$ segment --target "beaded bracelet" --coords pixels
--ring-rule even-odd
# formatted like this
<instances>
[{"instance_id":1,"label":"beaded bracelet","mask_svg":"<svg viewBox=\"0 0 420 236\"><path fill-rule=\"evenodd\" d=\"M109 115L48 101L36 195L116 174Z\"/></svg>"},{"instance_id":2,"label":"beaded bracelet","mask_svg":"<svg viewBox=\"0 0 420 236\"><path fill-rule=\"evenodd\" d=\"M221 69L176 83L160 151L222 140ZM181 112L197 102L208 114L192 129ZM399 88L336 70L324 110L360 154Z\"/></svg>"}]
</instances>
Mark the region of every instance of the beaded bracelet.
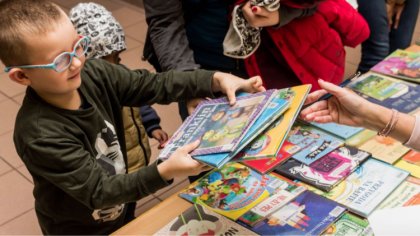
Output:
<instances>
[{"instance_id":1,"label":"beaded bracelet","mask_svg":"<svg viewBox=\"0 0 420 236\"><path fill-rule=\"evenodd\" d=\"M399 117L399 112L397 110L393 109L392 110L392 115L390 120L387 124L384 129L378 132L377 135L387 137L390 133L395 127Z\"/></svg>"}]
</instances>

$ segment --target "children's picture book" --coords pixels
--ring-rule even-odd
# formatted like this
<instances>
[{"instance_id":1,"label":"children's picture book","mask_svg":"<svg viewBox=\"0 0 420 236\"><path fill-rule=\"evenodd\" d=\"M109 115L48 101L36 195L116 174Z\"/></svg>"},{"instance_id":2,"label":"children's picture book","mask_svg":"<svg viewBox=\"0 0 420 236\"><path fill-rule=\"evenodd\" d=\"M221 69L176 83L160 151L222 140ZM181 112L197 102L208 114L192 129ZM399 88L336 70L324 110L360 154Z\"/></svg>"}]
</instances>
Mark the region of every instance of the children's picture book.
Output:
<instances>
[{"instance_id":1,"label":"children's picture book","mask_svg":"<svg viewBox=\"0 0 420 236\"><path fill-rule=\"evenodd\" d=\"M256 235L256 234L242 226L228 219L201 206L197 204L195 204L189 208L154 234L155 235L160 235L164 236L171 235L187 236L200 235L236 235L240 236L245 235Z\"/></svg>"},{"instance_id":2,"label":"children's picture book","mask_svg":"<svg viewBox=\"0 0 420 236\"><path fill-rule=\"evenodd\" d=\"M386 163L382 162L372 158L369 158L350 175L348 177L329 192L323 192L306 184L308 189L337 202L347 207L352 212L364 217L369 216L378 205L406 179L409 173Z\"/></svg>"},{"instance_id":3,"label":"children's picture book","mask_svg":"<svg viewBox=\"0 0 420 236\"><path fill-rule=\"evenodd\" d=\"M324 231L344 213L346 209L335 202L318 195L310 191L305 191L293 200L275 212L259 223L252 227L251 227L244 223L239 221L239 223L250 229L260 235L319 235Z\"/></svg>"},{"instance_id":4,"label":"children's picture book","mask_svg":"<svg viewBox=\"0 0 420 236\"><path fill-rule=\"evenodd\" d=\"M250 167L258 172L262 174L265 174L271 171L277 166L289 159L292 155L300 150L299 146L291 143L286 140L283 144L279 151L278 150L277 156L269 158L261 157L256 159L246 160L243 159L239 157L239 158L232 160L233 161L239 161L243 164Z\"/></svg>"},{"instance_id":5,"label":"children's picture book","mask_svg":"<svg viewBox=\"0 0 420 236\"><path fill-rule=\"evenodd\" d=\"M303 164L293 159L290 159L280 166L276 167L275 171L280 174L292 179L296 179L306 183L324 191L329 191L349 175L363 162L370 156L370 154L354 147L347 146L343 146L326 155L309 165Z\"/></svg>"},{"instance_id":6,"label":"children's picture book","mask_svg":"<svg viewBox=\"0 0 420 236\"><path fill-rule=\"evenodd\" d=\"M420 86L416 84L394 79L384 75L368 72L353 81L347 86L363 97L372 102L389 108L392 108L404 113L411 113L420 107Z\"/></svg>"},{"instance_id":7,"label":"children's picture book","mask_svg":"<svg viewBox=\"0 0 420 236\"><path fill-rule=\"evenodd\" d=\"M420 205L420 179L409 176L400 186L379 205L377 209L393 208L398 207L402 207L414 205Z\"/></svg>"},{"instance_id":8,"label":"children's picture book","mask_svg":"<svg viewBox=\"0 0 420 236\"><path fill-rule=\"evenodd\" d=\"M263 220L268 216L275 212L285 205L291 201L306 190L306 188L302 186L298 185L290 180L283 177L279 175L276 175L278 179L278 187L272 195L264 200L240 217L239 220L246 224L250 226L254 226Z\"/></svg>"},{"instance_id":9,"label":"children's picture book","mask_svg":"<svg viewBox=\"0 0 420 236\"><path fill-rule=\"evenodd\" d=\"M267 91L238 97L234 106L230 105L226 97L202 102L198 106L190 117L181 126L170 139L159 155L160 159L168 158L174 151L180 147L193 142L197 140L201 141L199 147L192 152L191 155L200 155L214 153L230 152L237 146L246 132L259 116L266 105L274 90Z\"/></svg>"},{"instance_id":10,"label":"children's picture book","mask_svg":"<svg viewBox=\"0 0 420 236\"><path fill-rule=\"evenodd\" d=\"M417 178L420 178L420 166L411 163L404 160L405 159L399 159L394 165L399 168L409 172L411 175Z\"/></svg>"},{"instance_id":11,"label":"children's picture book","mask_svg":"<svg viewBox=\"0 0 420 236\"><path fill-rule=\"evenodd\" d=\"M360 149L371 153L373 157L377 159L388 163L393 164L399 159L407 153L410 149L406 147L401 143L394 139L390 137L386 137L377 135L372 138L364 143L359 147Z\"/></svg>"},{"instance_id":12,"label":"children's picture book","mask_svg":"<svg viewBox=\"0 0 420 236\"><path fill-rule=\"evenodd\" d=\"M357 134L346 140L345 139L345 144L349 146L351 146L358 147L372 138L377 135L377 134L378 133L368 129L364 129L366 130L363 130Z\"/></svg>"},{"instance_id":13,"label":"children's picture book","mask_svg":"<svg viewBox=\"0 0 420 236\"><path fill-rule=\"evenodd\" d=\"M350 213L346 212L321 235L327 236L337 235L365 236L373 236L373 232L369 224L368 220L362 218Z\"/></svg>"},{"instance_id":14,"label":"children's picture book","mask_svg":"<svg viewBox=\"0 0 420 236\"><path fill-rule=\"evenodd\" d=\"M231 219L235 220L266 198L272 194L281 182L277 180L278 178L273 175L261 175L249 168L239 163L229 162L220 169L215 169L193 183L184 190L180 192L179 196L189 201L208 207L212 210Z\"/></svg>"},{"instance_id":15,"label":"children's picture book","mask_svg":"<svg viewBox=\"0 0 420 236\"><path fill-rule=\"evenodd\" d=\"M286 138L296 118L299 113L306 98L311 88L311 85L300 85L302 86L297 86L287 89L283 89L281 94L282 98L287 100L290 104L289 109L273 124L269 127L267 131L262 134L246 147L241 154L240 154L242 158L249 160L252 158L267 158L276 157L278 152Z\"/></svg>"},{"instance_id":16,"label":"children's picture book","mask_svg":"<svg viewBox=\"0 0 420 236\"><path fill-rule=\"evenodd\" d=\"M417 152L413 150L409 151L406 155L404 155L402 159L407 162L415 165L420 166L420 152Z\"/></svg>"},{"instance_id":17,"label":"children's picture book","mask_svg":"<svg viewBox=\"0 0 420 236\"><path fill-rule=\"evenodd\" d=\"M382 61L378 63L378 64L371 68L372 71L383 74L388 75L405 80L413 82L420 83L420 52L414 52L398 49L392 53Z\"/></svg>"},{"instance_id":18,"label":"children's picture book","mask_svg":"<svg viewBox=\"0 0 420 236\"><path fill-rule=\"evenodd\" d=\"M334 123L321 123L311 122L310 124L318 128L328 132L337 136L340 138L346 140L365 129L360 127L355 127Z\"/></svg>"},{"instance_id":19,"label":"children's picture book","mask_svg":"<svg viewBox=\"0 0 420 236\"><path fill-rule=\"evenodd\" d=\"M311 165L310 164L344 144L344 141L338 138L312 126L300 122L296 122L293 126L291 130L287 139L291 143L300 146L300 151L291 156L298 161L307 165Z\"/></svg>"}]
</instances>

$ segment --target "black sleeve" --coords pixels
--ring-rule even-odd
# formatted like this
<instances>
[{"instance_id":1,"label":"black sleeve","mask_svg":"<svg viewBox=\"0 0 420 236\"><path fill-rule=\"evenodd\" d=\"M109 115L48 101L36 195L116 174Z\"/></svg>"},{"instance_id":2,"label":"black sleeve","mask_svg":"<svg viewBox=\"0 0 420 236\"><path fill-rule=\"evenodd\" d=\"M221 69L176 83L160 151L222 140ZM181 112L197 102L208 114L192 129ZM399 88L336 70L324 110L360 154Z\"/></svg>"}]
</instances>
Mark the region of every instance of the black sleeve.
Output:
<instances>
[{"instance_id":1,"label":"black sleeve","mask_svg":"<svg viewBox=\"0 0 420 236\"><path fill-rule=\"evenodd\" d=\"M313 15L317 8L316 6L312 8L301 9L289 7L284 5L281 5L279 9L280 16L280 20L279 24L274 27L278 28L281 27L287 24L293 20L297 18L300 18L309 16Z\"/></svg>"}]
</instances>

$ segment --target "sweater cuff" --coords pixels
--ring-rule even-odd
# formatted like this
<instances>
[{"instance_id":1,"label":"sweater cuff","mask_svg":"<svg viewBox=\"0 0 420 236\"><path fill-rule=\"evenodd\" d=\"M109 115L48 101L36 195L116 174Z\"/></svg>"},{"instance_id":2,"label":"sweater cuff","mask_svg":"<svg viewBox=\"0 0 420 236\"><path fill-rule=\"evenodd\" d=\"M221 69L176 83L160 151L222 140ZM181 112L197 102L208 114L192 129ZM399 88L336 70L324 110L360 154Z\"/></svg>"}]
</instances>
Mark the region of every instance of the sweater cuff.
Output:
<instances>
[{"instance_id":1,"label":"sweater cuff","mask_svg":"<svg viewBox=\"0 0 420 236\"><path fill-rule=\"evenodd\" d=\"M415 123L414 128L411 135L409 139L404 145L417 151L420 151L420 115L415 115Z\"/></svg>"},{"instance_id":2,"label":"sweater cuff","mask_svg":"<svg viewBox=\"0 0 420 236\"><path fill-rule=\"evenodd\" d=\"M157 160L148 166L144 167L147 170L143 171L138 171L139 175L138 186L138 191L140 192L144 191L145 187L147 189L149 194L153 193L161 189L162 188L172 184L173 180L169 181L164 180L159 173L157 167L158 164L162 162L161 160Z\"/></svg>"},{"instance_id":3,"label":"sweater cuff","mask_svg":"<svg viewBox=\"0 0 420 236\"><path fill-rule=\"evenodd\" d=\"M150 123L152 124L148 124L146 128L146 131L149 137L152 138L153 138L152 136L152 132L157 129L161 129L161 125L160 127L159 123L154 123L156 124Z\"/></svg>"}]
</instances>

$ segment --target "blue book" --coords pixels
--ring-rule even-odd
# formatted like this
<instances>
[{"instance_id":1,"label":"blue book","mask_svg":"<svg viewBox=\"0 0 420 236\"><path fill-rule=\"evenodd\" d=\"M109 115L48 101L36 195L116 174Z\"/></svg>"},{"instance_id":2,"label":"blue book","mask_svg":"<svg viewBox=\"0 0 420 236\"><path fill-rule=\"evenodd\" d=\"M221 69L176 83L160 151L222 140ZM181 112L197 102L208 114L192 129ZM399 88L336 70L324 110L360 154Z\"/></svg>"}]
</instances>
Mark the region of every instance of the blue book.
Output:
<instances>
[{"instance_id":1,"label":"blue book","mask_svg":"<svg viewBox=\"0 0 420 236\"><path fill-rule=\"evenodd\" d=\"M222 153L217 153L205 155L192 156L196 159L209 165L217 167L221 167L229 161L239 152L254 139L267 128L276 120L288 109L289 105L288 101L281 96L283 96L282 89L274 92L271 98L270 102L268 102L262 113L252 125L246 133L240 142L236 149L229 153L228 152Z\"/></svg>"},{"instance_id":2,"label":"blue book","mask_svg":"<svg viewBox=\"0 0 420 236\"><path fill-rule=\"evenodd\" d=\"M293 126L290 132L287 140L291 143L299 146L301 150L292 156L292 157L297 160L304 164L309 165L344 144L344 141L319 129L301 122L296 122Z\"/></svg>"},{"instance_id":3,"label":"blue book","mask_svg":"<svg viewBox=\"0 0 420 236\"><path fill-rule=\"evenodd\" d=\"M251 227L240 221L236 222L260 235L319 235L323 232L347 210L335 202L324 197L318 195L310 191L305 191L292 201L272 214L264 220L253 227Z\"/></svg>"},{"instance_id":4,"label":"blue book","mask_svg":"<svg viewBox=\"0 0 420 236\"><path fill-rule=\"evenodd\" d=\"M326 131L339 137L343 139L347 139L364 130L364 128L359 127L355 127L334 123L321 123L311 122L310 124L316 127Z\"/></svg>"}]
</instances>

